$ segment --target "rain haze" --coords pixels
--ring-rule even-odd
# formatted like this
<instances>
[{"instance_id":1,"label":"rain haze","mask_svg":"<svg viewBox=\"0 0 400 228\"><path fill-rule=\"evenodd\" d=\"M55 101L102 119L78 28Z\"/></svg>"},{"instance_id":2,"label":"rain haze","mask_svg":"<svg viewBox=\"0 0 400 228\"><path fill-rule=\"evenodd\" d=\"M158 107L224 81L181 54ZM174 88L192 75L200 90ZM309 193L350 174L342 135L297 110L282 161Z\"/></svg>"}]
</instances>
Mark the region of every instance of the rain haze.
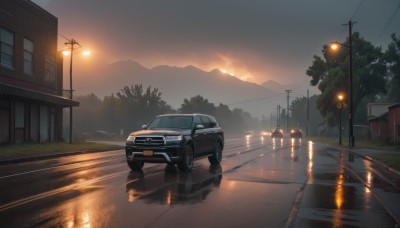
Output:
<instances>
[{"instance_id":1,"label":"rain haze","mask_svg":"<svg viewBox=\"0 0 400 228\"><path fill-rule=\"evenodd\" d=\"M0 0L0 227L222 227L285 227L289 228L350 227L400 227L400 0Z\"/></svg>"},{"instance_id":2,"label":"rain haze","mask_svg":"<svg viewBox=\"0 0 400 228\"><path fill-rule=\"evenodd\" d=\"M118 62L135 62L148 69L161 65L179 67L193 66L206 72L216 69L245 81L260 84L271 80L283 86L279 88L293 90L291 97L304 97L308 88L312 94L318 93L318 88L309 86L310 79L305 72L312 63L312 56L321 54L322 46L333 41L344 42L348 34L348 27L344 26L349 20L356 21L353 27L353 32L359 32L362 37L385 50L392 33L400 34L400 13L396 13L399 5L399 0L375 1L321 1L317 0L295 1L241 1L233 0L225 1L134 1L120 0L116 1L92 0L79 1L61 0L34 0L34 2L56 16L59 21L59 49L65 49L64 37L76 39L84 49L91 49L92 59L83 61L78 59L74 61L74 87L77 94L93 93L101 97L117 92L120 85L112 89L112 81L102 85L100 81L96 84L96 76L89 77L87 71L93 72L100 65L112 64ZM250 106L259 104L247 104L246 100L256 99L260 97L226 98L207 97L213 102L228 104L245 103ZM168 100L169 91L160 88L167 97L166 101L176 107L180 104L183 100ZM281 102L285 105L286 97L282 89ZM272 101L275 108L278 101Z\"/></svg>"}]
</instances>

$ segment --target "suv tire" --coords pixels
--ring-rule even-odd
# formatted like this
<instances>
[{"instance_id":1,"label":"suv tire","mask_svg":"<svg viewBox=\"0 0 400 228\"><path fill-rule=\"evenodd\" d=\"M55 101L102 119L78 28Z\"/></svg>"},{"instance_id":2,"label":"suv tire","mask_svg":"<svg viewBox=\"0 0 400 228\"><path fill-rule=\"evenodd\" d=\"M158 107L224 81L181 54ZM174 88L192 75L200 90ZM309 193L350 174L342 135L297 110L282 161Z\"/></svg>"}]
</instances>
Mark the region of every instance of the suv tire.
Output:
<instances>
[{"instance_id":1,"label":"suv tire","mask_svg":"<svg viewBox=\"0 0 400 228\"><path fill-rule=\"evenodd\" d=\"M213 155L209 156L208 159L210 163L210 164L215 165L221 164L220 163L222 159L222 147L220 142L217 142L215 146L214 152Z\"/></svg>"},{"instance_id":2,"label":"suv tire","mask_svg":"<svg viewBox=\"0 0 400 228\"><path fill-rule=\"evenodd\" d=\"M127 160L128 166L129 166L131 170L136 171L141 171L144 165L144 162L140 161L133 161Z\"/></svg>"},{"instance_id":3,"label":"suv tire","mask_svg":"<svg viewBox=\"0 0 400 228\"><path fill-rule=\"evenodd\" d=\"M185 147L185 151L182 158L182 161L179 162L178 165L179 170L183 172L189 171L192 169L194 160L194 156L193 149L190 144Z\"/></svg>"}]
</instances>

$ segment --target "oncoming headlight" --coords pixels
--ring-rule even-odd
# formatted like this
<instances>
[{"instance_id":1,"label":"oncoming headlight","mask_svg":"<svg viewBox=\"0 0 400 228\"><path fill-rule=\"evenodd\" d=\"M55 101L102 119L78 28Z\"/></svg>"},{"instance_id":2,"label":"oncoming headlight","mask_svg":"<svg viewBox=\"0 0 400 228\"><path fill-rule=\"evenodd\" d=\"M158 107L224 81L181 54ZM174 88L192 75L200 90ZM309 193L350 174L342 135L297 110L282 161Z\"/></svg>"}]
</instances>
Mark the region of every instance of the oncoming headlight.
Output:
<instances>
[{"instance_id":1,"label":"oncoming headlight","mask_svg":"<svg viewBox=\"0 0 400 228\"><path fill-rule=\"evenodd\" d=\"M165 136L165 140L168 141L181 141L183 137L181 136L183 135L180 135L176 136Z\"/></svg>"},{"instance_id":2,"label":"oncoming headlight","mask_svg":"<svg viewBox=\"0 0 400 228\"><path fill-rule=\"evenodd\" d=\"M126 141L127 144L134 144L135 142L135 136L129 136Z\"/></svg>"}]
</instances>

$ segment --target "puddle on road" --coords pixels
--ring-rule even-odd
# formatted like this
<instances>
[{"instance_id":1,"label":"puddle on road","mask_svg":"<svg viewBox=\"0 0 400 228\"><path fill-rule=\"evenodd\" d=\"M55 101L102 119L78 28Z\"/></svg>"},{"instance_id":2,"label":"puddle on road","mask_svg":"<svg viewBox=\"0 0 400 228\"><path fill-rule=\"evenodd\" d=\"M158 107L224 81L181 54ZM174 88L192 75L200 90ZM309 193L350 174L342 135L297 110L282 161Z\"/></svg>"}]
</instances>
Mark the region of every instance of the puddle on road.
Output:
<instances>
[{"instance_id":1,"label":"puddle on road","mask_svg":"<svg viewBox=\"0 0 400 228\"><path fill-rule=\"evenodd\" d=\"M145 176L140 172L132 172L128 175L126 187L126 190L128 201L132 203L139 199L143 200L149 204L175 205L178 204L191 204L200 203L204 201L212 190L220 186L222 179L222 170L221 166L210 166L208 178L197 179L199 178L191 172L185 173L174 172L171 168L166 168L164 175Z\"/></svg>"},{"instance_id":2,"label":"puddle on road","mask_svg":"<svg viewBox=\"0 0 400 228\"><path fill-rule=\"evenodd\" d=\"M349 174L345 172L340 176L339 177L337 173L316 173L312 174L312 178L314 181L323 180L332 181L336 183L337 182L342 178L343 183L355 183L359 182L357 181Z\"/></svg>"},{"instance_id":3,"label":"puddle on road","mask_svg":"<svg viewBox=\"0 0 400 228\"><path fill-rule=\"evenodd\" d=\"M362 201L360 201L360 196L356 194L357 191L355 187L351 186L337 185L308 185L305 191L305 195L302 201L302 207L306 207L328 209L336 209L340 210L345 209L350 209L352 210L357 209L361 209L363 206Z\"/></svg>"}]
</instances>

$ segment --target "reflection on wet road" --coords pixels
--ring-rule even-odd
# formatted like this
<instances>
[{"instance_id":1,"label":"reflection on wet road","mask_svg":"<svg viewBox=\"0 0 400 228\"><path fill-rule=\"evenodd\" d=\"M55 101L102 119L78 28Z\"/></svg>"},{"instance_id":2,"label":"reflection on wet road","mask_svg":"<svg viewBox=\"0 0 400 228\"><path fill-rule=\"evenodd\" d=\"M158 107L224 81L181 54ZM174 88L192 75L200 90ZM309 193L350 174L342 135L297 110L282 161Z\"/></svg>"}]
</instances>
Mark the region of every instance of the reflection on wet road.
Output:
<instances>
[{"instance_id":1,"label":"reflection on wet road","mask_svg":"<svg viewBox=\"0 0 400 228\"><path fill-rule=\"evenodd\" d=\"M0 166L0 186L2 194L0 201L0 227L169 227L173 226L184 227L311 227L394 227L395 223L389 208L381 205L379 197L388 192L397 200L400 186L370 161L349 155L346 151L317 144L303 139L277 138L254 136L227 138L221 165L211 166L207 159L196 160L192 172L180 172L175 166L162 164L146 164L142 172L133 172L128 169L122 150L103 153L87 154L42 161Z\"/></svg>"}]
</instances>

